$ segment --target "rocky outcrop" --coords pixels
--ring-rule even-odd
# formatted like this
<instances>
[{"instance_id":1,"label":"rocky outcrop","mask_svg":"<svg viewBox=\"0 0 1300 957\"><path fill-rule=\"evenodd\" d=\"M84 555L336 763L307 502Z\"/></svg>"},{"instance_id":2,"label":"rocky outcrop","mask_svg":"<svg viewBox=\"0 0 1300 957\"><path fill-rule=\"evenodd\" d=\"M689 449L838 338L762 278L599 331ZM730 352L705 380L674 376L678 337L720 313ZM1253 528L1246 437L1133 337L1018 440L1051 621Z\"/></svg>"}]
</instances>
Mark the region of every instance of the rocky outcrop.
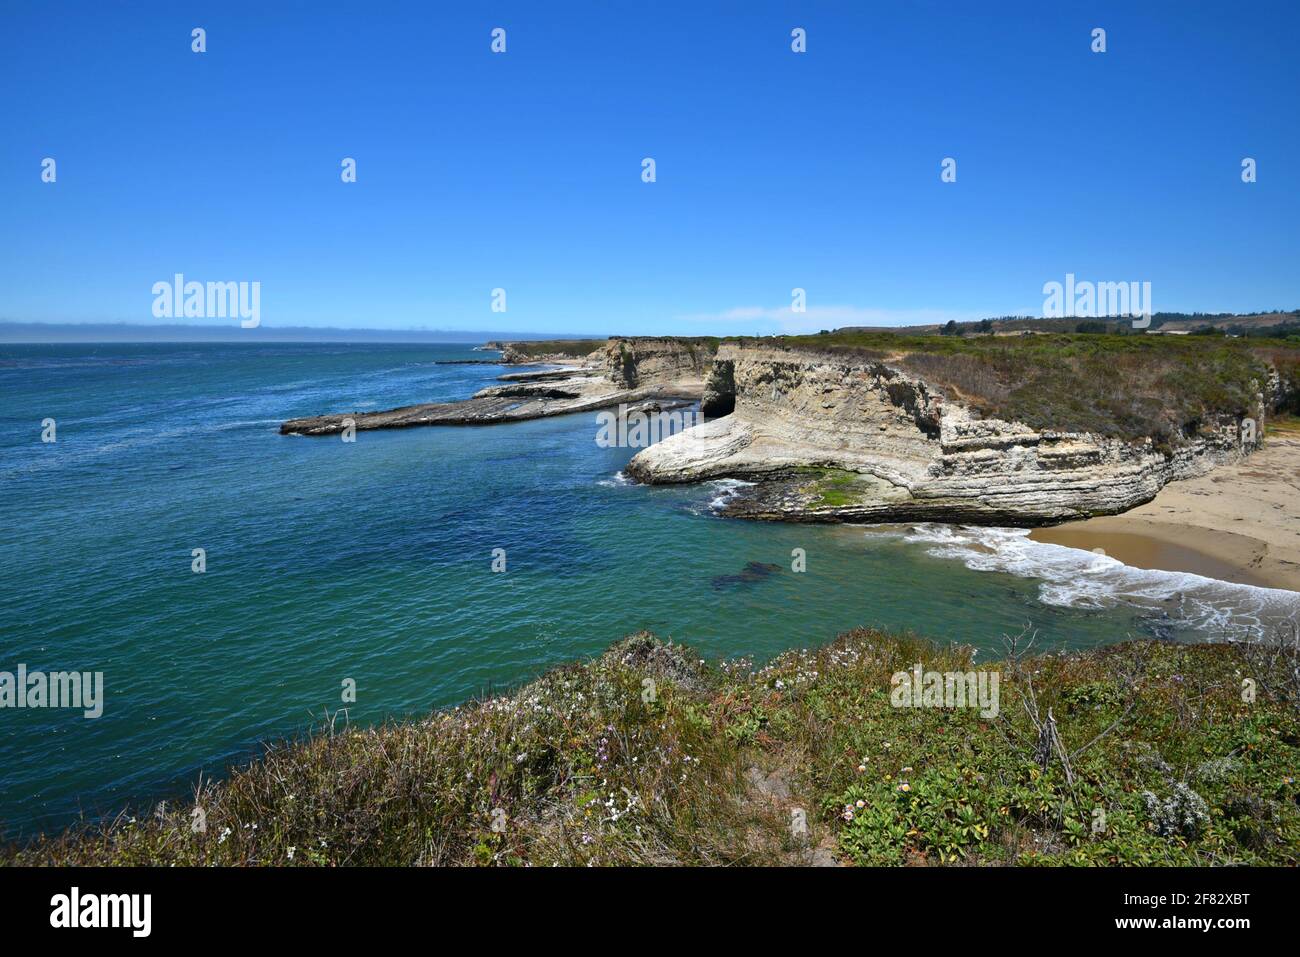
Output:
<instances>
[{"instance_id":1,"label":"rocky outcrop","mask_svg":"<svg viewBox=\"0 0 1300 957\"><path fill-rule=\"evenodd\" d=\"M639 337L605 341L581 363L505 374L493 385L460 402L425 404L378 412L338 413L288 421L280 427L284 434L327 435L345 431L435 425L491 424L645 403L700 400L706 422L638 452L625 472L646 483L680 483L727 477L751 481L723 506L724 514L763 519L839 522L935 521L1019 525L1045 524L1121 512L1150 500L1167 482L1197 476L1250 452L1261 437L1263 418L1295 385L1276 375L1262 376L1250 423L1234 416L1205 417L1184 425L1176 441L1134 440L1088 432L1058 431L976 413L950 385L946 393L935 384L935 371L891 353L851 353L748 340L717 344L716 340ZM555 345L530 343L528 362Z\"/></svg>"},{"instance_id":2,"label":"rocky outcrop","mask_svg":"<svg viewBox=\"0 0 1300 957\"><path fill-rule=\"evenodd\" d=\"M498 343L502 354L500 361L504 364L560 363L587 364L598 363L604 354L605 342L600 340L543 340Z\"/></svg>"},{"instance_id":3,"label":"rocky outcrop","mask_svg":"<svg viewBox=\"0 0 1300 957\"><path fill-rule=\"evenodd\" d=\"M980 418L963 404L946 399L933 385L882 360L748 343L723 343L703 393L706 407L725 408L729 383L733 412L675 435L636 454L626 470L631 477L649 483L674 483L732 476L757 482L734 495L723 512L751 518L815 521L939 521L994 524L1043 524L1122 511L1149 500L1168 481L1197 475L1248 452L1258 439L1233 418L1200 424L1199 432L1174 449L1083 433L1038 431L1020 423ZM1271 398L1260 395L1260 418Z\"/></svg>"},{"instance_id":4,"label":"rocky outcrop","mask_svg":"<svg viewBox=\"0 0 1300 957\"><path fill-rule=\"evenodd\" d=\"M689 383L697 393L703 389L704 380L712 363L717 346L709 340L697 339L636 337L610 340L601 355L607 379L617 386L630 389L668 382Z\"/></svg>"},{"instance_id":5,"label":"rocky outcrop","mask_svg":"<svg viewBox=\"0 0 1300 957\"><path fill-rule=\"evenodd\" d=\"M628 339L610 341L591 355L591 361L576 367L508 373L497 379L505 384L484 388L469 399L456 402L420 404L382 411L334 413L285 421L280 428L281 434L316 436L340 434L351 428L358 431L437 425L483 425L597 410L622 404L698 399L703 387L702 379L711 351L690 348L681 341L668 339Z\"/></svg>"}]
</instances>

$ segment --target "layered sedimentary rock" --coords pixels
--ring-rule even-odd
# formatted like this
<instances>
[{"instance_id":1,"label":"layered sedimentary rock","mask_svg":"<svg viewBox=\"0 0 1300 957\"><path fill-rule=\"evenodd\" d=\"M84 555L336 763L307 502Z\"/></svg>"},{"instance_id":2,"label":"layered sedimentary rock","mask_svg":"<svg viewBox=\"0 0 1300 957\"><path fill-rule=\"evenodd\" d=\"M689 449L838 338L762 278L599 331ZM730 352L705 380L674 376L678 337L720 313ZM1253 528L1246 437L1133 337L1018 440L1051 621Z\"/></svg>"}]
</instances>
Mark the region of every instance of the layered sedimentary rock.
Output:
<instances>
[{"instance_id":1,"label":"layered sedimentary rock","mask_svg":"<svg viewBox=\"0 0 1300 957\"><path fill-rule=\"evenodd\" d=\"M569 368L510 373L498 377L503 384L482 389L469 399L457 402L421 404L374 412L342 412L291 420L281 424L280 433L312 436L340 434L350 427L359 431L437 425L482 425L591 411L618 405L699 398L711 350L695 349L675 339L613 339L589 356L584 364ZM511 343L504 343L508 354Z\"/></svg>"},{"instance_id":2,"label":"layered sedimentary rock","mask_svg":"<svg viewBox=\"0 0 1300 957\"><path fill-rule=\"evenodd\" d=\"M627 467L629 476L648 483L676 483L731 476L756 482L732 497L723 512L744 517L813 521L938 521L1026 525L1119 512L1151 499L1166 482L1197 475L1248 452L1257 438L1233 418L1202 424L1198 433L1174 449L1159 449L1149 440L1135 443L1091 434L1038 431L1019 423L982 418L920 378L879 360L745 343L724 343L717 353L704 390L705 415L733 404L731 413L678 434L638 453ZM1260 395L1260 418L1268 400Z\"/></svg>"},{"instance_id":3,"label":"layered sedimentary rock","mask_svg":"<svg viewBox=\"0 0 1300 957\"><path fill-rule=\"evenodd\" d=\"M675 338L631 337L610 340L600 355L606 378L616 386L629 389L670 382L689 386L697 396L702 390L714 357L715 346L707 340Z\"/></svg>"}]
</instances>

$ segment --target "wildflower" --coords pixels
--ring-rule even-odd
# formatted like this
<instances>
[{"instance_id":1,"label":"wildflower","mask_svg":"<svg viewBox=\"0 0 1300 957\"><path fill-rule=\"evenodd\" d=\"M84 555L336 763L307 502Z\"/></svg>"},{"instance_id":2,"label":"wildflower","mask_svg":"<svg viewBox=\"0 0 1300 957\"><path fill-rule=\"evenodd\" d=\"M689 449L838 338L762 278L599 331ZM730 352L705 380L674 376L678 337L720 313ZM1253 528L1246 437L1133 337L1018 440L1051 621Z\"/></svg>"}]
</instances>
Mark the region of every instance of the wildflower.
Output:
<instances>
[{"instance_id":1,"label":"wildflower","mask_svg":"<svg viewBox=\"0 0 1300 957\"><path fill-rule=\"evenodd\" d=\"M866 767L865 764L859 764L857 767L857 772L862 773L866 771Z\"/></svg>"},{"instance_id":2,"label":"wildflower","mask_svg":"<svg viewBox=\"0 0 1300 957\"><path fill-rule=\"evenodd\" d=\"M913 768L910 766L906 766L902 768L900 773L909 773L913 771Z\"/></svg>"},{"instance_id":3,"label":"wildflower","mask_svg":"<svg viewBox=\"0 0 1300 957\"><path fill-rule=\"evenodd\" d=\"M218 842L219 844L224 843L225 840L231 835L232 831L230 827L225 827L222 831L219 837Z\"/></svg>"},{"instance_id":4,"label":"wildflower","mask_svg":"<svg viewBox=\"0 0 1300 957\"><path fill-rule=\"evenodd\" d=\"M865 802L863 799L859 799L859 800L855 802L855 806L859 809L865 808Z\"/></svg>"},{"instance_id":5,"label":"wildflower","mask_svg":"<svg viewBox=\"0 0 1300 957\"><path fill-rule=\"evenodd\" d=\"M296 846L290 846L287 850L287 855L289 860L293 860L296 849Z\"/></svg>"},{"instance_id":6,"label":"wildflower","mask_svg":"<svg viewBox=\"0 0 1300 957\"><path fill-rule=\"evenodd\" d=\"M897 789L902 792L910 792L911 788L909 782L903 782L898 785Z\"/></svg>"}]
</instances>

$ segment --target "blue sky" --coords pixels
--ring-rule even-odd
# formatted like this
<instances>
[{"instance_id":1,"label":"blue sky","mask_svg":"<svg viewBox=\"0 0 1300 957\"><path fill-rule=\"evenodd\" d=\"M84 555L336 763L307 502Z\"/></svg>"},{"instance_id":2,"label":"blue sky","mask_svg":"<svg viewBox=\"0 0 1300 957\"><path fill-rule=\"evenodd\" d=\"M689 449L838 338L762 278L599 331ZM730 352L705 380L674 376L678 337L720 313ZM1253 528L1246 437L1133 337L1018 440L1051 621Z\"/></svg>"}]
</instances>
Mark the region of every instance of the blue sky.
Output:
<instances>
[{"instance_id":1,"label":"blue sky","mask_svg":"<svg viewBox=\"0 0 1300 957\"><path fill-rule=\"evenodd\" d=\"M742 334L1041 312L1043 283L1072 274L1096 281L1150 281L1155 310L1249 311L1300 306L1300 146L1295 3L564 3L71 3L7 0L0 12L0 320L152 322L153 284L180 272L193 281L260 281L262 324L624 333ZM1258 160L1258 183L1241 183L1242 157ZM340 182L342 158L356 158L358 182ZM792 28L807 29L807 53L790 51ZM207 53L192 53L190 30L207 29ZM42 158L56 158L57 183L41 183ZM492 28L506 29L507 53L490 52ZM806 289L807 313L790 312L792 288ZM1106 28L1107 52L1090 52L1092 28ZM940 182L943 158L957 159L957 182ZM642 158L656 159L657 183L641 182ZM491 290L505 288L507 313L491 312Z\"/></svg>"}]
</instances>

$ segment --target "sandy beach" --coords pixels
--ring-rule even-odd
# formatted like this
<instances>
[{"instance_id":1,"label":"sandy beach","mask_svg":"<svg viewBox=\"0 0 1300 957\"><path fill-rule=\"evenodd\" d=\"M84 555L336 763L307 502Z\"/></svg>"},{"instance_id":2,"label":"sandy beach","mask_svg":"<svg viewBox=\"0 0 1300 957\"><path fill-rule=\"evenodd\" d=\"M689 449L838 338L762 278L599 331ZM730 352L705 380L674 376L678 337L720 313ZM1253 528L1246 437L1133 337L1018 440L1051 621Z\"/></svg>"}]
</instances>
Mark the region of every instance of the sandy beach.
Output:
<instances>
[{"instance_id":1,"label":"sandy beach","mask_svg":"<svg viewBox=\"0 0 1300 957\"><path fill-rule=\"evenodd\" d=\"M1300 591L1300 426L1289 422L1285 428L1270 429L1264 446L1239 464L1223 466L1204 476L1167 485L1153 500L1121 515L1101 517L1033 531L1035 540L1091 550L1102 547L1108 555L1135 567L1184 571L1232 582Z\"/></svg>"}]
</instances>

